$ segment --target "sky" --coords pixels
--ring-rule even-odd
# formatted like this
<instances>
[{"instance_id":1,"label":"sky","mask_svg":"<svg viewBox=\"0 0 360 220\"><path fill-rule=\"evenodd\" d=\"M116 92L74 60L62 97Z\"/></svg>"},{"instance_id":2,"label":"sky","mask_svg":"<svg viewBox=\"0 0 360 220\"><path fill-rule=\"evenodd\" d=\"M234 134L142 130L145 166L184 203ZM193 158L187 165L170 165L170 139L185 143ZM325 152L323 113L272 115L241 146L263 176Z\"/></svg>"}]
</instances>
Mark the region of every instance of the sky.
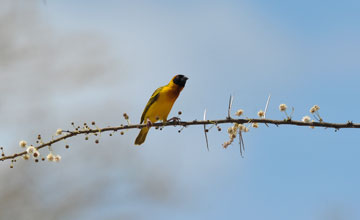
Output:
<instances>
[{"instance_id":1,"label":"sky","mask_svg":"<svg viewBox=\"0 0 360 220\"><path fill-rule=\"evenodd\" d=\"M9 27L19 27L14 45L27 49L18 54L15 46L2 56L11 60L0 64L3 80L2 89L5 95L0 96L2 120L2 146L15 146L8 151L18 151L17 142L23 138L35 138L38 131L49 135L58 128L70 128L70 122L82 123L94 120L102 126L123 124L122 115L125 111L130 117L131 123L138 123L143 109L151 94L157 87L167 84L175 74L185 74L189 80L174 106L170 116L182 111L181 120L202 119L205 108L209 119L226 118L229 95L234 95L233 113L238 109L244 109L245 117L257 117L257 112L264 108L269 93L271 97L267 118L284 120L285 116L277 107L282 103L294 108L293 120L301 120L313 105L319 105L322 118L328 122L359 122L357 95L359 94L360 64L358 60L360 48L360 3L356 1L200 1L100 1L96 0L78 1L29 1L24 8L25 1L18 0L10 4L15 9ZM36 210L43 211L47 205L45 194L53 188L61 194L77 192L85 185L90 188L81 192L80 201L74 200L75 211L71 209L54 219L290 219L328 220L360 218L359 163L358 131L354 129L339 130L290 126L262 126L244 134L245 148L244 159L240 156L237 142L223 150L222 145L228 138L226 131L230 125L221 125L222 133L213 128L208 134L211 151L207 151L202 127L188 127L178 133L179 127L167 127L162 131L150 130L145 143L140 147L133 147L138 130L130 130L122 137L101 136L100 145L77 138L71 151L59 150L63 158L60 164L36 164L20 160L11 173L24 172L28 169L39 169L39 177L51 172L37 189L42 202ZM54 207L75 199L70 196L54 200ZM7 165L2 165L2 172L10 172ZM96 162L92 161L91 153L98 155ZM65 186L68 181L74 181L74 186ZM85 203L88 197L92 198L90 204Z\"/></svg>"}]
</instances>

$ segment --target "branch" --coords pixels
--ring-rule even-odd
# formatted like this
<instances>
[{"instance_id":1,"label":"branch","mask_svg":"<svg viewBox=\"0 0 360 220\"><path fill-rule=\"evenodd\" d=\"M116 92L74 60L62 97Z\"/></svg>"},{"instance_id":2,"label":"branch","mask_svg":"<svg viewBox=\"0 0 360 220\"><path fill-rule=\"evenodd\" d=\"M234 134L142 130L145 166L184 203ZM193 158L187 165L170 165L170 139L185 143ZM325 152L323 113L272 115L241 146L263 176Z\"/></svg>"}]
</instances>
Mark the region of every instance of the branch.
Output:
<instances>
[{"instance_id":1,"label":"branch","mask_svg":"<svg viewBox=\"0 0 360 220\"><path fill-rule=\"evenodd\" d=\"M251 119L247 118L246 119L242 119L226 118L228 119L210 120L178 121L174 121L163 123L152 123L151 125L141 124L133 124L117 126L113 127L97 128L90 128L85 124L84 128L80 130L70 131L71 130L61 132L65 134L46 143L42 143L34 149L38 150L46 147L50 147L54 144L63 140L68 139L75 136L83 134L87 135L90 134L99 134L105 132L115 132L123 130L132 129L139 129L147 126L159 128L170 126L182 126L184 127L198 125L207 125L209 124L214 125L234 123L241 124L253 123L264 124L272 124L277 126L282 125L307 126L314 127L333 128L336 130L343 128L360 128L360 124L349 121L346 123L331 123L322 121L318 122L311 122L295 121L290 119L280 120L276 120L261 118L260 119L256 118ZM16 158L27 154L27 150L22 152L7 156L3 155L0 159L0 161L3 161Z\"/></svg>"}]
</instances>

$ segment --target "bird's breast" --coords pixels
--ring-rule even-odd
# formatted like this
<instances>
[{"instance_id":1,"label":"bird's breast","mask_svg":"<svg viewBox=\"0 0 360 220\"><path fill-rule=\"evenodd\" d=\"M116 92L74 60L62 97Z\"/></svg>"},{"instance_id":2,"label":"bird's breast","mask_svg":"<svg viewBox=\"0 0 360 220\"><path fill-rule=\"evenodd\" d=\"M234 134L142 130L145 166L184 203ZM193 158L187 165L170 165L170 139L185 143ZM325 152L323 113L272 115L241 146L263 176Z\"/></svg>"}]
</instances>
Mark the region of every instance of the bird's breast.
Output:
<instances>
[{"instance_id":1,"label":"bird's breast","mask_svg":"<svg viewBox=\"0 0 360 220\"><path fill-rule=\"evenodd\" d=\"M179 95L181 91L181 89L168 88L164 88L160 93L158 99L149 109L147 114L147 118L148 118L153 122L157 121L157 119L164 120L166 120L168 115L169 114L174 103Z\"/></svg>"}]
</instances>

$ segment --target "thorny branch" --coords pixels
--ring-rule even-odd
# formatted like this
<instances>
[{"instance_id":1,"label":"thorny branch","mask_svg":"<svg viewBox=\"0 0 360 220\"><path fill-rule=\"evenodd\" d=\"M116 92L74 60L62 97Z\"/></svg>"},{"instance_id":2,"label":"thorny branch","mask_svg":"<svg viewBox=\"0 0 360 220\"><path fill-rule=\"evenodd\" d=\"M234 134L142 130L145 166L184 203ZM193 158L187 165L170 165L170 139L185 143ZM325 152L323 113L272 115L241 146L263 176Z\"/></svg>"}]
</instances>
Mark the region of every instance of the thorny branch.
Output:
<instances>
[{"instance_id":1,"label":"thorny branch","mask_svg":"<svg viewBox=\"0 0 360 220\"><path fill-rule=\"evenodd\" d=\"M89 128L81 130L73 131L63 131L63 135L48 142L43 143L35 147L38 150L43 148L48 147L56 143L75 136L83 134L99 134L105 132L115 132L123 130L132 129L139 129L147 126L154 127L181 126L185 127L189 126L200 125L215 125L232 123L243 124L251 123L266 124L270 124L278 126L281 125L308 126L313 127L334 128L336 131L343 128L360 128L360 123L354 123L350 121L346 123L333 123L321 121L317 122L309 122L297 121L289 119L281 120L276 120L261 118L250 118L242 119L226 118L228 119L212 120L207 120L179 121L174 121L162 123L154 123L150 125L142 124L132 124L112 127L98 128ZM22 152L10 155L1 157L0 160L3 161L11 159L15 159L20 156L27 154L27 150Z\"/></svg>"}]
</instances>

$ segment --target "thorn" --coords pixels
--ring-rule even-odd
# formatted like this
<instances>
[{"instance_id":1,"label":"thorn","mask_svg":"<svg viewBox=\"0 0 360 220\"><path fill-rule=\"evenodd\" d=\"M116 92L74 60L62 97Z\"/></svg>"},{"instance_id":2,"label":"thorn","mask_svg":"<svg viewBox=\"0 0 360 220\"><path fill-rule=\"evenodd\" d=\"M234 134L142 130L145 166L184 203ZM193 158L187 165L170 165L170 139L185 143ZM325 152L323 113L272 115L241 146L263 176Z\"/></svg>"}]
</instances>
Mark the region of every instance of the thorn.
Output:
<instances>
[{"instance_id":1,"label":"thorn","mask_svg":"<svg viewBox=\"0 0 360 220\"><path fill-rule=\"evenodd\" d=\"M266 116L267 111L271 96L271 94L269 94L266 104L264 112L264 118L265 120ZM266 123L264 124L268 127L270 126Z\"/></svg>"},{"instance_id":2,"label":"thorn","mask_svg":"<svg viewBox=\"0 0 360 220\"><path fill-rule=\"evenodd\" d=\"M230 119L231 117L231 109L233 102L233 97L234 96L230 95L229 102L228 111L228 115L227 119Z\"/></svg>"},{"instance_id":3,"label":"thorn","mask_svg":"<svg viewBox=\"0 0 360 220\"><path fill-rule=\"evenodd\" d=\"M239 140L240 150L240 154L243 159L244 155L243 157L243 151L245 151L244 143L242 133L243 132L239 131Z\"/></svg>"},{"instance_id":4,"label":"thorn","mask_svg":"<svg viewBox=\"0 0 360 220\"><path fill-rule=\"evenodd\" d=\"M203 128L204 126L204 131L206 142L207 149L209 152L209 147L207 134L206 129L207 131L206 126L204 123ZM206 110L205 108L204 113L203 119L205 122L206 118Z\"/></svg>"},{"instance_id":5,"label":"thorn","mask_svg":"<svg viewBox=\"0 0 360 220\"><path fill-rule=\"evenodd\" d=\"M271 96L271 94L269 94L266 104L264 112L264 118L266 118L266 115L267 111Z\"/></svg>"}]
</instances>

